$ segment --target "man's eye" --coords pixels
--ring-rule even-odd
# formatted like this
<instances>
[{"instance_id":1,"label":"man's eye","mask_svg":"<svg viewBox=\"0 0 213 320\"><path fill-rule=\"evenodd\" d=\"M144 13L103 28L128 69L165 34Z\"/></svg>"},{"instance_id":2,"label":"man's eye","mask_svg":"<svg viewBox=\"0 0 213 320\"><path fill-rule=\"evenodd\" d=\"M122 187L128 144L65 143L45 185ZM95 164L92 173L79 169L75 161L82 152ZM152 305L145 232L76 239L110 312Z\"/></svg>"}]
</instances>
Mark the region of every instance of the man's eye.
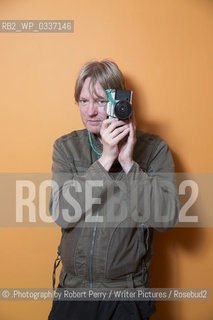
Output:
<instances>
[{"instance_id":1,"label":"man's eye","mask_svg":"<svg viewBox=\"0 0 213 320\"><path fill-rule=\"evenodd\" d=\"M107 101L105 100L99 100L99 104L102 105L106 105Z\"/></svg>"},{"instance_id":2,"label":"man's eye","mask_svg":"<svg viewBox=\"0 0 213 320\"><path fill-rule=\"evenodd\" d=\"M87 100L85 99L80 99L80 103L82 104L86 104L87 102Z\"/></svg>"}]
</instances>

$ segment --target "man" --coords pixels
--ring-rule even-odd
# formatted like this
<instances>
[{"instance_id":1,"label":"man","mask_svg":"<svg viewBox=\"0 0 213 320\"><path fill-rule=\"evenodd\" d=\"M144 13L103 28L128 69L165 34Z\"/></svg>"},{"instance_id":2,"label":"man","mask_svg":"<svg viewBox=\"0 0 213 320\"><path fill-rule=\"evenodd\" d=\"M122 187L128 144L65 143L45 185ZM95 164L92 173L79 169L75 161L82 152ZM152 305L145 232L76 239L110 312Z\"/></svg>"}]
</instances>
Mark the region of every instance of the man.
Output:
<instances>
[{"instance_id":1,"label":"man","mask_svg":"<svg viewBox=\"0 0 213 320\"><path fill-rule=\"evenodd\" d=\"M128 289L149 287L149 267L152 256L153 229L163 231L175 225L177 218L179 205L174 178L174 164L167 144L159 136L136 131L134 116L124 121L107 117L106 109L107 101L105 90L109 89L124 90L124 78L117 65L109 60L89 62L80 71L75 88L75 99L79 106L82 120L86 129L72 132L56 140L53 153L53 183L50 202L50 212L54 219L62 228L62 237L59 249L59 262L61 256L62 264L59 288L115 288ZM55 301L48 320L65 319L147 319L155 310L154 301Z\"/></svg>"}]
</instances>

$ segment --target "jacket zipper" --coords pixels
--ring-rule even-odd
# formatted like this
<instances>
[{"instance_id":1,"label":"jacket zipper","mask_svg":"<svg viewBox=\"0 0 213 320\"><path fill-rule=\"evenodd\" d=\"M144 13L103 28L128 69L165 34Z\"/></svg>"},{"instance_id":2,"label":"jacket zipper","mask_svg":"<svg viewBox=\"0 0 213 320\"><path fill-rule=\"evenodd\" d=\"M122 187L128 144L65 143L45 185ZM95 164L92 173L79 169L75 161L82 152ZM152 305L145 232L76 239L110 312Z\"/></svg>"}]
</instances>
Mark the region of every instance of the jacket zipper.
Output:
<instances>
[{"instance_id":1,"label":"jacket zipper","mask_svg":"<svg viewBox=\"0 0 213 320\"><path fill-rule=\"evenodd\" d=\"M145 241L145 245L147 252L149 248L149 229L146 224L142 223L141 222L140 226L143 230L144 228L145 236L146 236L144 240Z\"/></svg>"},{"instance_id":2,"label":"jacket zipper","mask_svg":"<svg viewBox=\"0 0 213 320\"><path fill-rule=\"evenodd\" d=\"M149 230L148 226L144 223L141 223L140 226L144 231L144 237L143 241L145 242L145 246L147 253L149 249ZM145 261L143 258L142 263L142 276L144 280L145 281L141 280L143 281L143 286L147 281L147 266Z\"/></svg>"},{"instance_id":3,"label":"jacket zipper","mask_svg":"<svg viewBox=\"0 0 213 320\"><path fill-rule=\"evenodd\" d=\"M93 229L92 238L90 250L89 261L89 285L90 289L93 288L93 262L94 250L95 240L97 228L97 223L98 219L96 221ZM99 211L98 213L97 211L96 218L98 218L99 215Z\"/></svg>"}]
</instances>

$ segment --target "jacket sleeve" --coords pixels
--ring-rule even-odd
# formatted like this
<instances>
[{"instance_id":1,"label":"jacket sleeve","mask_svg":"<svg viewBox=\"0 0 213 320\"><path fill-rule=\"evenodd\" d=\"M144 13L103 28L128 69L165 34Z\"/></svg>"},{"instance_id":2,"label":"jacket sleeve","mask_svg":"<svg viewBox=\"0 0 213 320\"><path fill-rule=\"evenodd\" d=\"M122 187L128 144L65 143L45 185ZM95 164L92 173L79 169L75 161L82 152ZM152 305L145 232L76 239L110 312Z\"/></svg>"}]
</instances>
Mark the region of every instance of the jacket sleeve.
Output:
<instances>
[{"instance_id":1,"label":"jacket sleeve","mask_svg":"<svg viewBox=\"0 0 213 320\"><path fill-rule=\"evenodd\" d=\"M140 168L139 164L135 162L126 176L129 184L130 195L129 206L133 216L136 220L145 225L156 229L159 231L165 231L173 227L177 223L179 214L179 200L176 188L176 183L174 169L174 165L171 153L168 146L164 140L160 140L151 155L147 172L145 172Z\"/></svg>"},{"instance_id":2,"label":"jacket sleeve","mask_svg":"<svg viewBox=\"0 0 213 320\"><path fill-rule=\"evenodd\" d=\"M90 217L92 222L91 213L91 209L94 202L99 203L107 188L112 181L107 171L102 166L99 161L95 161L83 174L78 174L74 168L72 163L72 159L68 159L60 140L56 140L54 144L53 150L52 179L52 185L49 206L49 210L52 217L55 222L64 229L73 227L87 215L88 219Z\"/></svg>"}]
</instances>

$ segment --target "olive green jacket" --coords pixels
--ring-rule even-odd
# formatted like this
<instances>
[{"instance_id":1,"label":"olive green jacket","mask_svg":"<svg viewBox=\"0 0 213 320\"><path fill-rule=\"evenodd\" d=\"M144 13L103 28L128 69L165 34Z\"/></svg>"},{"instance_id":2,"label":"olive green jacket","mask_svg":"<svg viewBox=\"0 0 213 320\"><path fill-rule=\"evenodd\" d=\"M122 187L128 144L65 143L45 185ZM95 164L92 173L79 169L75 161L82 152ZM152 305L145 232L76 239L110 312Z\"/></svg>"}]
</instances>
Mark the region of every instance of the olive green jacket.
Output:
<instances>
[{"instance_id":1,"label":"olive green jacket","mask_svg":"<svg viewBox=\"0 0 213 320\"><path fill-rule=\"evenodd\" d=\"M95 134L91 134L91 142L86 129L72 132L56 140L54 144L52 174L52 187L50 203L50 212L53 218L62 229L62 237L58 252L62 261L62 268L60 276L60 285L64 287L81 288L121 288L148 287L150 278L149 267L152 257L153 230L165 231L175 225L178 218L179 206L174 173L174 165L171 154L167 145L159 136L137 131L137 139L133 157L134 163L127 175L116 160L108 173L98 160L102 149L102 144Z\"/></svg>"}]
</instances>

